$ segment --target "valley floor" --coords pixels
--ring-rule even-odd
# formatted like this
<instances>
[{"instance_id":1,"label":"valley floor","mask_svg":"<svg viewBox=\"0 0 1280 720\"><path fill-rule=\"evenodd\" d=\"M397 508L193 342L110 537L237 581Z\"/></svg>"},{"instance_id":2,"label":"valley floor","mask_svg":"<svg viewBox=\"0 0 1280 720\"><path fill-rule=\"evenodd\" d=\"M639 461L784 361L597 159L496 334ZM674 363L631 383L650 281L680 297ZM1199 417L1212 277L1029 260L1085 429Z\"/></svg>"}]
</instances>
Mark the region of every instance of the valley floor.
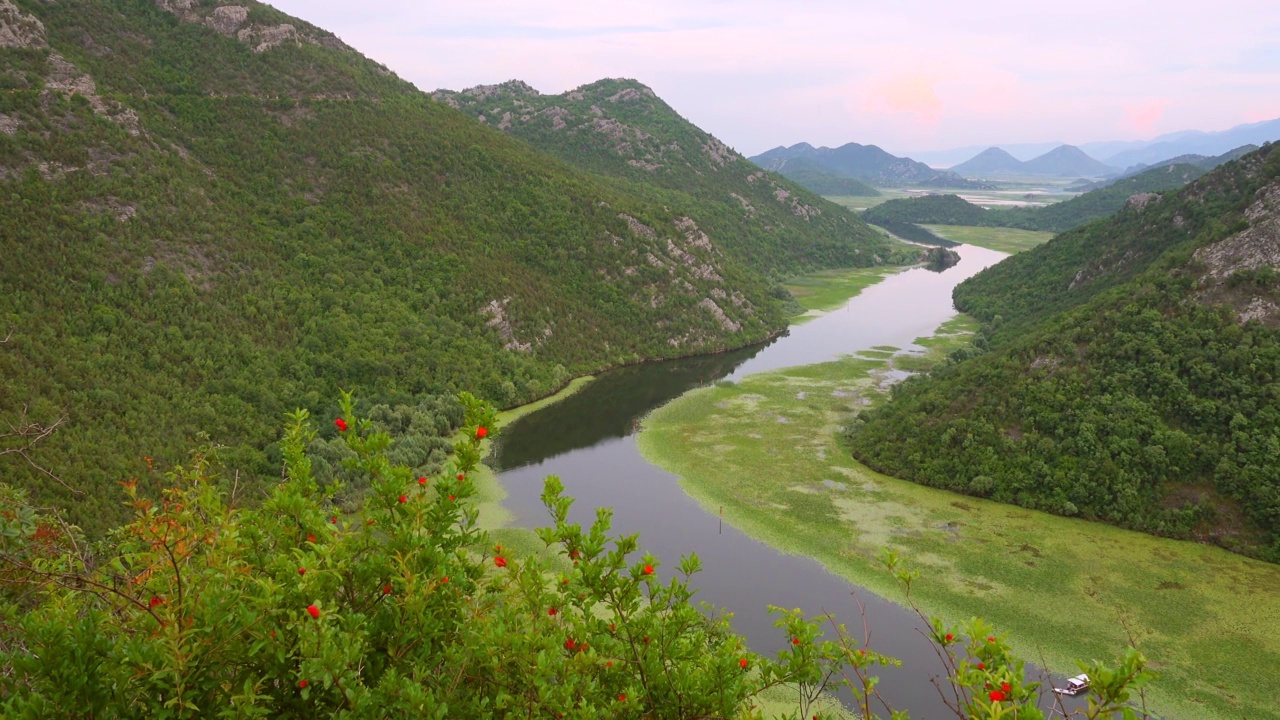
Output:
<instances>
[{"instance_id":1,"label":"valley floor","mask_svg":"<svg viewBox=\"0 0 1280 720\"><path fill-rule=\"evenodd\" d=\"M691 392L649 415L638 441L645 458L682 477L684 489L710 509L722 506L729 522L778 549L817 558L831 571L887 597L902 600L898 586L874 561L882 547L898 550L924 573L913 597L926 611L954 622L981 615L1001 629L1024 658L1073 675L1076 659L1114 659L1132 638L1162 675L1148 693L1155 709L1168 718L1280 718L1274 697L1280 674L1280 567L1244 558L1213 547L1163 539L1076 519L1064 518L933 489L874 473L854 460L840 443L841 429L859 409L884 400L893 377L905 370L920 370L964 342L973 325L961 316L917 343L931 348L930 357L894 353L896 348L881 348L838 361L765 373Z\"/></svg>"}]
</instances>

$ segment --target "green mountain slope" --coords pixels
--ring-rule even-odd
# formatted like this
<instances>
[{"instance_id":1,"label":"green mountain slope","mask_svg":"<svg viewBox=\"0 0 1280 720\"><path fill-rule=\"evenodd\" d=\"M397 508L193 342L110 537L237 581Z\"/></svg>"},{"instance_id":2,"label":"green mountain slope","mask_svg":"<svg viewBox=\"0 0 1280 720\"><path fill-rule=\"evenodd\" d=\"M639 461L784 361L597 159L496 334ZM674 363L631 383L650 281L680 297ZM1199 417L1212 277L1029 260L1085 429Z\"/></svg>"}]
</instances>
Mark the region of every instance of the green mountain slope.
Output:
<instances>
[{"instance_id":1,"label":"green mountain slope","mask_svg":"<svg viewBox=\"0 0 1280 720\"><path fill-rule=\"evenodd\" d=\"M841 196L876 197L882 195L878 190L854 178L842 176L830 171L809 158L794 158L784 162L777 170L778 173L818 194L825 196Z\"/></svg>"},{"instance_id":2,"label":"green mountain slope","mask_svg":"<svg viewBox=\"0 0 1280 720\"><path fill-rule=\"evenodd\" d=\"M857 266L877 263L892 251L884 238L863 224L857 215L776 174L766 173L714 137L685 120L644 85L633 80L606 79L557 95L543 95L519 80L460 91L437 91L432 96L577 167L613 179L616 187L692 216L696 212L700 228L760 271L777 276L829 265Z\"/></svg>"},{"instance_id":3,"label":"green mountain slope","mask_svg":"<svg viewBox=\"0 0 1280 720\"><path fill-rule=\"evenodd\" d=\"M956 306L986 322L983 340L944 369L900 385L891 403L867 414L851 432L852 452L875 469L920 482L1063 514L1078 515L1158 533L1215 543L1280 562L1280 380L1280 146L1270 146L1223 166L1179 191L1132 203L1111 218L1058 236L1046 245L1010 258L956 288Z\"/></svg>"},{"instance_id":4,"label":"green mountain slope","mask_svg":"<svg viewBox=\"0 0 1280 720\"><path fill-rule=\"evenodd\" d=\"M74 507L72 519L96 530L112 524L121 510L113 483L139 472L144 455L170 466L207 431L242 490L279 469L273 445L283 413L299 405L327 415L339 388L355 389L373 402L415 405L433 394L466 387L505 405L550 392L573 374L640 359L712 351L766 338L786 325L754 252L788 267L829 262L872 262L873 246L853 243L862 224L821 215L813 221L851 229L807 245L793 235L710 235L703 227L724 225L721 208L666 201L570 167L438 103L320 30L259 3L223 7L210 0L0 1L0 254L0 339L0 410L9 422L68 420L30 456L84 486L68 489L11 456L0 458L7 481L33 489L37 502Z\"/></svg>"},{"instance_id":5,"label":"green mountain slope","mask_svg":"<svg viewBox=\"0 0 1280 720\"><path fill-rule=\"evenodd\" d=\"M879 224L885 222L985 226L990 224L987 217L989 211L953 194L931 194L918 197L891 200L869 208L863 212L863 219L873 224Z\"/></svg>"}]
</instances>

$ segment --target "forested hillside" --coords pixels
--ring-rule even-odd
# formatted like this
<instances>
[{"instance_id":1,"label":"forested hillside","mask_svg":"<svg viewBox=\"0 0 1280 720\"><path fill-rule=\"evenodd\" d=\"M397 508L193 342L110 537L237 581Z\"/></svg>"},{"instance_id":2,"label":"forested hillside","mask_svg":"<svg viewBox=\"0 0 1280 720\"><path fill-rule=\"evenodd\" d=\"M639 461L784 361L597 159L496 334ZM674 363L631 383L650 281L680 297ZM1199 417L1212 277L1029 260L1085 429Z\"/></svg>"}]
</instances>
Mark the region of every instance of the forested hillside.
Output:
<instances>
[{"instance_id":1,"label":"forested hillside","mask_svg":"<svg viewBox=\"0 0 1280 720\"><path fill-rule=\"evenodd\" d=\"M897 388L890 403L864 415L851 431L853 453L876 469L915 481L1067 515L1079 515L1162 534L1214 542L1235 550L1280 562L1280 332L1280 146L1272 145L1225 165L1178 192L1138 197L1112 218L1059 236L1045 245L1013 257L961 284L955 292L957 306L987 324L977 346L929 377L912 379Z\"/></svg>"},{"instance_id":2,"label":"forested hillside","mask_svg":"<svg viewBox=\"0 0 1280 720\"><path fill-rule=\"evenodd\" d=\"M644 85L634 80L604 79L559 95L544 95L518 80L456 92L441 90L432 96L575 166L615 180L614 186L687 214L697 213L701 228L724 246L736 249L760 270L777 276L831 264L858 265L874 264L891 252L883 237L864 225L854 213L775 173L766 173L720 141L683 118Z\"/></svg>"},{"instance_id":3,"label":"forested hillside","mask_svg":"<svg viewBox=\"0 0 1280 720\"><path fill-rule=\"evenodd\" d=\"M841 176L828 170L809 158L794 158L787 161L777 169L778 173L818 194L825 196L842 196L877 197L882 194L874 188L854 178Z\"/></svg>"},{"instance_id":4,"label":"forested hillside","mask_svg":"<svg viewBox=\"0 0 1280 720\"><path fill-rule=\"evenodd\" d=\"M851 232L807 244L796 235L767 236L706 231L725 227L720 207L672 202L573 168L435 101L320 30L257 2L223 7L210 0L0 1L0 340L0 413L26 437L6 433L4 448L21 447L61 417L66 421L32 451L31 459L81 484L68 489L11 454L2 458L5 478L34 492L36 502L74 505L73 519L96 531L113 524L121 511L111 486L151 463L170 467L207 433L242 488L280 468L274 445L282 413L300 406L322 411L340 388L359 389L369 402L421 409L422 437L449 431L451 412L432 397L467 387L502 405L549 393L573 374L640 359L711 351L760 340L784 327L785 319L759 269L766 259L782 268L874 262L886 243Z\"/></svg>"}]
</instances>

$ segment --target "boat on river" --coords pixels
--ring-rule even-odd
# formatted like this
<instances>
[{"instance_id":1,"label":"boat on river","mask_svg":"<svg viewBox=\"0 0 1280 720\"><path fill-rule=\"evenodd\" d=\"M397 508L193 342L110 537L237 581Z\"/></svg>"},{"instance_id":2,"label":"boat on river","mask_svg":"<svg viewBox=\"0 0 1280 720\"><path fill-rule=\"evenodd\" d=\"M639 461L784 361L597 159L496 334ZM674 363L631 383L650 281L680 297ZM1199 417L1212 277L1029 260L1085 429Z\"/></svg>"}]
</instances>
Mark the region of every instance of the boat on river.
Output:
<instances>
[{"instance_id":1,"label":"boat on river","mask_svg":"<svg viewBox=\"0 0 1280 720\"><path fill-rule=\"evenodd\" d=\"M1071 678L1067 682L1065 688L1055 688L1055 692L1073 696L1081 694L1088 689L1089 683L1089 678L1085 673Z\"/></svg>"}]
</instances>

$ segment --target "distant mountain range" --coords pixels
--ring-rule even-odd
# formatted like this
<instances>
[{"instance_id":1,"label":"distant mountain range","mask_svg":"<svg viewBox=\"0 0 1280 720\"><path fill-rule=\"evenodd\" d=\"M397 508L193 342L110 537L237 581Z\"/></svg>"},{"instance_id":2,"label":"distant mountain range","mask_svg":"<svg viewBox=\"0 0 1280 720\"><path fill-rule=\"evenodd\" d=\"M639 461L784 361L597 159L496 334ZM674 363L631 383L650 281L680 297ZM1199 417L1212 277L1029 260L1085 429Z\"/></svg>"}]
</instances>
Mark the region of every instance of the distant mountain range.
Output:
<instances>
[{"instance_id":1,"label":"distant mountain range","mask_svg":"<svg viewBox=\"0 0 1280 720\"><path fill-rule=\"evenodd\" d=\"M1044 154L1024 162L998 147L988 148L971 159L952 168L953 172L968 178L980 178L1002 175L1051 176L1056 177L1104 176L1115 169L1091 157L1075 146L1061 145Z\"/></svg>"},{"instance_id":2,"label":"distant mountain range","mask_svg":"<svg viewBox=\"0 0 1280 720\"><path fill-rule=\"evenodd\" d=\"M935 169L909 158L895 156L874 145L848 143L837 148L815 147L803 142L789 147L778 147L748 159L763 168L786 174L785 167L793 161L801 159L810 161L833 175L851 178L876 186L888 187L912 185L966 189L982 189L982 185L949 171Z\"/></svg>"},{"instance_id":3,"label":"distant mountain range","mask_svg":"<svg viewBox=\"0 0 1280 720\"><path fill-rule=\"evenodd\" d=\"M1266 142L1280 140L1280 118L1236 126L1224 131L1208 132L1193 130L1165 134L1149 140L1135 141L1104 141L1078 144L1079 148L1088 155L1114 167L1125 168L1140 164L1152 165L1186 154L1216 156L1243 145L1260 145ZM914 151L909 153L912 157L933 167L952 169L984 150L984 146L977 145L942 150ZM1065 143L1059 141L1040 143L1001 143L999 147L1018 160L1029 160Z\"/></svg>"},{"instance_id":4,"label":"distant mountain range","mask_svg":"<svg viewBox=\"0 0 1280 720\"><path fill-rule=\"evenodd\" d=\"M1161 136L1143 146L1125 149L1107 157L1105 161L1118 167L1127 167L1141 163L1152 164L1180 155L1191 154L1215 156L1244 145L1260 145L1280 139L1280 117L1273 120L1239 126L1220 132L1187 131Z\"/></svg>"},{"instance_id":5,"label":"distant mountain range","mask_svg":"<svg viewBox=\"0 0 1280 720\"><path fill-rule=\"evenodd\" d=\"M855 178L842 176L832 172L811 158L800 157L786 160L776 172L818 194L826 196L847 196L870 197L881 196L880 192L869 185Z\"/></svg>"},{"instance_id":6,"label":"distant mountain range","mask_svg":"<svg viewBox=\"0 0 1280 720\"><path fill-rule=\"evenodd\" d=\"M1108 186L1121 180L1149 172L1154 169L1184 166L1193 166L1208 171L1226 162L1236 159L1260 148L1251 144L1242 146L1218 156L1207 156L1195 154L1182 155L1149 165L1141 164L1128 168L1116 176L1100 181L1074 183L1066 189L1071 191L1086 192Z\"/></svg>"}]
</instances>

